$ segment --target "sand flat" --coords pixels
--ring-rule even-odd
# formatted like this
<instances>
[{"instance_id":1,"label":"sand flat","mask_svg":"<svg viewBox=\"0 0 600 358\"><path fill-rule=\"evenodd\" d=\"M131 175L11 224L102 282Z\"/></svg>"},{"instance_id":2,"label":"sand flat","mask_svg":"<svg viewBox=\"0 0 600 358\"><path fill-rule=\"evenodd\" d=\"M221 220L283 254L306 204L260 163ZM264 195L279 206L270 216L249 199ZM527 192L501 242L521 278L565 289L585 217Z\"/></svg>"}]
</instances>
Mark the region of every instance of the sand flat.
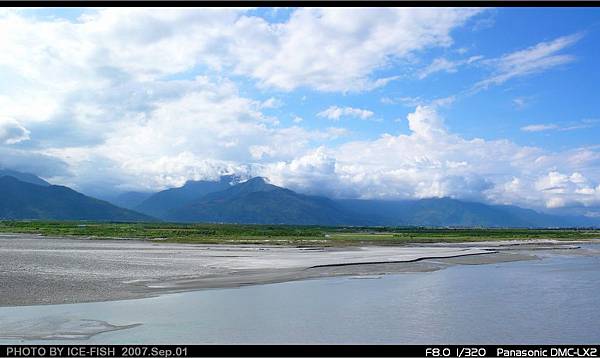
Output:
<instances>
[{"instance_id":1,"label":"sand flat","mask_svg":"<svg viewBox=\"0 0 600 358\"><path fill-rule=\"evenodd\" d=\"M466 258L486 255L487 259L479 262L492 263L499 246L481 245L376 246L339 248L306 248L254 245L203 245L171 244L137 240L97 240L66 238L46 238L36 235L0 235L0 286L2 290L0 305L5 306L87 302L146 297L161 293L195 289L225 287L347 274L356 275L383 274L390 272L425 271L442 268L451 262L444 259L460 257ZM498 257L499 262L507 259Z\"/></svg>"}]
</instances>

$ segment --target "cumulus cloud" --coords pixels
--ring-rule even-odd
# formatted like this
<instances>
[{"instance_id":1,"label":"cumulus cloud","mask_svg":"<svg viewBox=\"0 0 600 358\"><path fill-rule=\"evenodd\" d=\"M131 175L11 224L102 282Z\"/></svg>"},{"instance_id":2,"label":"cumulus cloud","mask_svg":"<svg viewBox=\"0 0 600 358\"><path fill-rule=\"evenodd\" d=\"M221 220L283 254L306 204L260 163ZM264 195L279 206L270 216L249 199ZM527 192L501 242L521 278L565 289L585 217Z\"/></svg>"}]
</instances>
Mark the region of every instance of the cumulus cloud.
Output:
<instances>
[{"instance_id":1,"label":"cumulus cloud","mask_svg":"<svg viewBox=\"0 0 600 358\"><path fill-rule=\"evenodd\" d=\"M336 159L328 155L326 147L320 147L288 162L282 161L268 164L262 168L262 174L270 179L272 183L291 187L303 192L310 192L315 194L332 195L346 194L343 192L339 192L339 188L346 188L342 184L340 179L336 173Z\"/></svg>"},{"instance_id":2,"label":"cumulus cloud","mask_svg":"<svg viewBox=\"0 0 600 358\"><path fill-rule=\"evenodd\" d=\"M350 107L345 107L331 106L326 109L318 113L317 116L326 118L331 120L338 121L340 118L345 117L356 118L364 120L372 118L374 114L372 111Z\"/></svg>"},{"instance_id":3,"label":"cumulus cloud","mask_svg":"<svg viewBox=\"0 0 600 358\"><path fill-rule=\"evenodd\" d=\"M409 135L395 135L387 134L376 140L348 142L334 148L323 147L288 162L280 162L269 165L265 172L275 183L306 191L320 193L324 191L343 197L382 198L397 198L456 197L502 204L512 204L538 208L554 208L570 204L599 205L598 184L600 180L600 153L592 149L583 148L561 153L549 153L539 148L520 146L507 140L466 139L448 131L439 113L432 107L420 106L406 117L411 131ZM311 185L312 180L319 181L318 185Z\"/></svg>"},{"instance_id":4,"label":"cumulus cloud","mask_svg":"<svg viewBox=\"0 0 600 358\"><path fill-rule=\"evenodd\" d=\"M538 178L534 184L534 187L541 192L547 208L559 208L568 205L578 204L589 205L597 204L600 199L600 185L594 187L588 178L578 172L574 172L570 175L556 171L551 171L544 175Z\"/></svg>"},{"instance_id":5,"label":"cumulus cloud","mask_svg":"<svg viewBox=\"0 0 600 358\"><path fill-rule=\"evenodd\" d=\"M229 71L255 79L263 86L286 90L307 87L321 91L344 91L365 90L384 85L399 76L377 77L376 72L416 52L429 48L450 46L452 42L451 31L462 25L482 10L465 8L451 9L406 8L390 9L313 8L293 10L284 22L270 23L263 18L249 15L246 9L172 9L110 8L106 9L91 9L76 19L26 17L15 11L6 12L0 19L0 75L4 81L0 85L0 106L3 110L2 115L14 118L26 128L40 130L39 140L51 147L51 142L66 141L69 133L72 141L76 137L95 142L105 140L103 124L108 121L137 120L140 112L151 110L148 106L160 98L178 96L182 92L193 90L194 82L177 81L172 77L187 71L210 70L225 74ZM282 105L280 100L273 98L263 102L263 108L273 108Z\"/></svg>"},{"instance_id":6,"label":"cumulus cloud","mask_svg":"<svg viewBox=\"0 0 600 358\"><path fill-rule=\"evenodd\" d=\"M376 9L298 9L276 24L240 9L113 9L91 10L76 20L25 17L13 11L0 14L0 108L5 119L0 120L0 165L34 173L89 192L98 187L156 190L183 184L188 179L216 179L220 174L261 175L298 191L346 197L375 198L418 198L447 196L530 206L599 205L600 155L597 148L581 148L555 153L506 141L459 137L445 126L439 109L454 100L453 96L430 101L418 97L392 98L388 101L417 107L406 117L410 134L384 134L373 140L337 140L349 133L341 127L307 129L312 121L293 116L291 126L285 126L270 112L289 103L286 91L302 88L327 92L367 91L401 78L387 70L404 61L413 61L422 50L453 45L451 32L479 13L480 9ZM436 63L425 77L439 71L453 71L470 60L495 68L494 74L478 86L489 86L572 61L574 57L558 53L580 39L578 34L547 42L494 60L469 59ZM332 106L317 115L337 121L345 117L373 119L374 113L368 109ZM243 91L231 79L240 77L268 93L262 101L252 97L244 81Z\"/></svg>"},{"instance_id":7,"label":"cumulus cloud","mask_svg":"<svg viewBox=\"0 0 600 358\"><path fill-rule=\"evenodd\" d=\"M92 173L100 177L104 175L119 178L111 185L128 189L133 184L142 189L157 189L180 185L188 179L213 179L224 173L250 173L263 162L277 160L290 160L310 147L346 135L346 130L334 127L310 131L298 126L280 127L278 121L263 113L264 103L241 96L234 84L228 81L212 81L203 77L199 77L189 83L181 83L188 91L178 92L170 98L148 98L143 112L136 112L131 108L123 112L127 120L113 121L107 124L95 118L91 121L103 129L103 139L94 145L56 146L43 149L48 153L72 165L77 181L94 181ZM105 173L99 175L97 165L105 168ZM77 188L79 183L68 181Z\"/></svg>"},{"instance_id":8,"label":"cumulus cloud","mask_svg":"<svg viewBox=\"0 0 600 358\"><path fill-rule=\"evenodd\" d=\"M427 140L431 140L442 137L446 134L446 130L444 126L441 118L432 107L418 106L414 112L409 114L407 118L409 123L409 127L415 136Z\"/></svg>"},{"instance_id":9,"label":"cumulus cloud","mask_svg":"<svg viewBox=\"0 0 600 358\"><path fill-rule=\"evenodd\" d=\"M431 9L427 8L305 8L293 10L286 22L270 23L263 18L246 14L246 9L138 9L108 8L88 12L75 22L59 19L41 21L23 17L11 12L0 18L0 31L5 35L0 42L0 64L7 65L18 70L18 74L29 80L36 80L52 88L58 77L61 90L72 89L80 81L98 71L112 71L141 80L156 79L199 66L207 66L216 70L231 69L236 73L256 79L264 86L287 90L303 87L324 91L363 91L383 86L399 76L378 76L373 73L397 61L405 60L414 53L432 47L446 47L452 44L451 32L479 13L481 9L459 8Z\"/></svg>"},{"instance_id":10,"label":"cumulus cloud","mask_svg":"<svg viewBox=\"0 0 600 358\"><path fill-rule=\"evenodd\" d=\"M270 24L257 19L245 18L236 25L243 30L233 52L236 62L236 72L256 78L264 85L289 90L301 87L308 87L322 91L354 91L367 90L382 86L397 77L374 77L373 72L387 66L394 61L400 61L415 52L432 47L446 47L452 44L450 32L481 11L477 9L459 8L455 9L401 8L306 8L293 11L288 21L278 24Z\"/></svg>"}]
</instances>

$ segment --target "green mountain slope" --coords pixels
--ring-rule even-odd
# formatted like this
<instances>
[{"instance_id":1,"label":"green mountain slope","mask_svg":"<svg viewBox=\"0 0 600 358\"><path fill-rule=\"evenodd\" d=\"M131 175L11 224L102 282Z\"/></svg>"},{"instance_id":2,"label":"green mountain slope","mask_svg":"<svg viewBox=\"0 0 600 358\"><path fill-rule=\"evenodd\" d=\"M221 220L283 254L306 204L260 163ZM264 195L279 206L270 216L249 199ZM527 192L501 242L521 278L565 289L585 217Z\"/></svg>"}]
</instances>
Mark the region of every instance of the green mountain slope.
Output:
<instances>
[{"instance_id":1,"label":"green mountain slope","mask_svg":"<svg viewBox=\"0 0 600 358\"><path fill-rule=\"evenodd\" d=\"M24 182L10 176L2 176L0 180L0 219L41 219L64 220L87 220L110 221L151 221L155 219L133 211L117 207L107 202L89 197L63 186L42 186Z\"/></svg>"},{"instance_id":2,"label":"green mountain slope","mask_svg":"<svg viewBox=\"0 0 600 358\"><path fill-rule=\"evenodd\" d=\"M27 173L20 172L8 169L0 169L0 177L6 176L10 176L15 178L23 182L44 186L50 186L51 184L42 179L35 175Z\"/></svg>"},{"instance_id":3,"label":"green mountain slope","mask_svg":"<svg viewBox=\"0 0 600 358\"><path fill-rule=\"evenodd\" d=\"M131 192L115 199L123 206L135 207L135 211L124 209L104 201L89 197L63 186L53 186L35 175L2 169L0 173L0 219L44 219L67 220L134 221L151 221L155 217L165 220L179 222L206 222L317 225L392 226L442 226L481 227L600 227L600 220L583 216L550 215L514 206L490 205L447 198L395 201L371 200L334 200L324 197L305 195L270 184L262 178L253 178L243 183L235 184L239 178L232 176L222 176L219 181L189 181L182 187L165 190L155 194Z\"/></svg>"},{"instance_id":4,"label":"green mountain slope","mask_svg":"<svg viewBox=\"0 0 600 358\"><path fill-rule=\"evenodd\" d=\"M586 218L549 215L513 206L490 205L447 198L436 198L416 200L396 201L366 200L333 200L323 197L303 195L268 183L263 178L254 178L248 181L228 188L228 189L207 194L196 200L169 211L163 218L170 221L275 224L380 226L425 226L492 227L556 227L597 226L598 223Z\"/></svg>"},{"instance_id":5,"label":"green mountain slope","mask_svg":"<svg viewBox=\"0 0 600 358\"><path fill-rule=\"evenodd\" d=\"M142 213L159 218L165 218L170 211L188 204L200 198L205 195L213 192L225 190L231 187L231 182L237 179L232 176L222 176L219 181L187 181L183 187L169 189L153 194L132 209Z\"/></svg>"},{"instance_id":6,"label":"green mountain slope","mask_svg":"<svg viewBox=\"0 0 600 358\"><path fill-rule=\"evenodd\" d=\"M295 224L336 225L351 224L355 219L339 208L334 201L327 198L303 195L286 189L269 184L262 178L254 178L223 191L211 193L187 205L171 211L167 216L168 220L190 222L217 222L240 223L273 224Z\"/></svg>"}]
</instances>

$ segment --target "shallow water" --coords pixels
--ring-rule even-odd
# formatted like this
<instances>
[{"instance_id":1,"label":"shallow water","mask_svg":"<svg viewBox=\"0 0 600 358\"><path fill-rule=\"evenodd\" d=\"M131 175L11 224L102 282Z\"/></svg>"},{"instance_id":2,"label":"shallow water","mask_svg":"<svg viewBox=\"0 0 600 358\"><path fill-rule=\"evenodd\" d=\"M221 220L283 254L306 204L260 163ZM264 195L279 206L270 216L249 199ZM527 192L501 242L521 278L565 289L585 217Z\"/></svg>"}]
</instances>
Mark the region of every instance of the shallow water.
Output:
<instances>
[{"instance_id":1,"label":"shallow water","mask_svg":"<svg viewBox=\"0 0 600 358\"><path fill-rule=\"evenodd\" d=\"M540 344L563 343L593 344L600 341L600 256L556 255L546 253L542 260L483 265L458 265L440 271L389 275L370 279L342 277L191 292L135 300L48 306L0 307L0 333L9 331L28 335L31 339L0 339L0 344L31 343L195 344L206 343L399 343L403 344L520 343ZM46 332L54 330L54 340L39 340L41 326ZM90 327L99 327L99 334L93 334ZM85 330L83 335L76 335L78 328ZM129 328L122 326L140 324Z\"/></svg>"}]
</instances>

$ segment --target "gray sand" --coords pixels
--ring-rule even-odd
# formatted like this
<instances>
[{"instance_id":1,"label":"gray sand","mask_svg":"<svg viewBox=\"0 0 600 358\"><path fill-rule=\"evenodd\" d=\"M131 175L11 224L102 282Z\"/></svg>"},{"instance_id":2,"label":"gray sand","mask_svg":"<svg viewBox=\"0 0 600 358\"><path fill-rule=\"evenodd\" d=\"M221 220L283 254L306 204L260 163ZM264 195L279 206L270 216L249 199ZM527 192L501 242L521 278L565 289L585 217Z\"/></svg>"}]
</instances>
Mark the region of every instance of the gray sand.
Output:
<instances>
[{"instance_id":1,"label":"gray sand","mask_svg":"<svg viewBox=\"0 0 600 358\"><path fill-rule=\"evenodd\" d=\"M515 251L512 243L503 250L504 246L496 243L445 245L336 248L303 248L287 247L171 244L132 240L97 240L62 238L45 238L35 235L0 235L0 306L11 306L86 302L138 298L153 296L161 293L208 288L231 287L249 284L276 282L337 275L371 276L399 272L412 272L437 270L455 264L482 264L537 258L528 251ZM545 246L572 251L576 246L545 242Z\"/></svg>"}]
</instances>

